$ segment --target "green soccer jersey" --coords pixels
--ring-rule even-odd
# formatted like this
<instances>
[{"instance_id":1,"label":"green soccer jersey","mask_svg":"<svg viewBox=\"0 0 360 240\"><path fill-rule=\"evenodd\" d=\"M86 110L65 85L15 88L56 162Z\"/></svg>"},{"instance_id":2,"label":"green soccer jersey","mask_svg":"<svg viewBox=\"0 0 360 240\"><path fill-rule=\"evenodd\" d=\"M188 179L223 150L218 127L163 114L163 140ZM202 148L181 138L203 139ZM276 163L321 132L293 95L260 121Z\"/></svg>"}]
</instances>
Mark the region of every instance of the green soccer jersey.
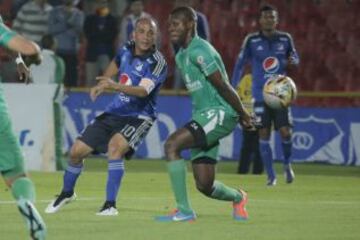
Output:
<instances>
[{"instance_id":1,"label":"green soccer jersey","mask_svg":"<svg viewBox=\"0 0 360 240\"><path fill-rule=\"evenodd\" d=\"M229 80L221 57L214 47L211 44L197 36L195 36L186 49L181 48L176 56L176 63L182 74L187 88L191 96L193 108L193 112L201 111L212 108L223 108L228 113L237 115L236 111L223 99L211 83L207 80L208 76L219 70L225 82Z\"/></svg>"}]
</instances>

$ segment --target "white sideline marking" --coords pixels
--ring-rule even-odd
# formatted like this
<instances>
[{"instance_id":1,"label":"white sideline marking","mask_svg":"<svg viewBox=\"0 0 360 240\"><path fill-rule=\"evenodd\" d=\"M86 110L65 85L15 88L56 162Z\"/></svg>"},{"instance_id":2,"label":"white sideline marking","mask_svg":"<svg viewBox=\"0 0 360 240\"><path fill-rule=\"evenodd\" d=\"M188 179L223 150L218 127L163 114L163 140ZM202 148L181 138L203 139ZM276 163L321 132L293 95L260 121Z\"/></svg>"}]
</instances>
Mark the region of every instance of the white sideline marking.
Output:
<instances>
[{"instance_id":1,"label":"white sideline marking","mask_svg":"<svg viewBox=\"0 0 360 240\"><path fill-rule=\"evenodd\" d=\"M351 205L359 205L359 201L297 201L299 202L293 201L272 200L264 199L251 199L250 197L249 202L261 203L282 204L289 204L293 205L297 203L308 205ZM173 198L169 197L122 197L120 201L123 200L169 200ZM94 198L88 197L90 198L76 198L75 202L78 201L100 201L104 199L102 198ZM8 200L10 201L0 201L0 205L13 204L17 202L13 200ZM42 200L38 200L35 202L40 203L48 203L52 201L54 199L44 199ZM197 199L195 198L197 197L193 198L191 199Z\"/></svg>"}]
</instances>

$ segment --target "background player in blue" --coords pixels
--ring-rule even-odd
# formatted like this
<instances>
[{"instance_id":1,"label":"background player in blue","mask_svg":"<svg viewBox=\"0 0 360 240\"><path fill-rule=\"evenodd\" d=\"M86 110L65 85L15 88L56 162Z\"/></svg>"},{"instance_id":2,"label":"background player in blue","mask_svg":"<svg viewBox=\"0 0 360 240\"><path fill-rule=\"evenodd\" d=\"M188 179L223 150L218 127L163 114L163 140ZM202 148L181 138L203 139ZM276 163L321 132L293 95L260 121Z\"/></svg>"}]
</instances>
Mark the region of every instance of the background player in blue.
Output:
<instances>
[{"instance_id":1,"label":"background player in blue","mask_svg":"<svg viewBox=\"0 0 360 240\"><path fill-rule=\"evenodd\" d=\"M159 90L167 75L167 65L163 56L155 47L155 43L157 35L157 27L155 21L148 16L137 20L133 36L133 40L120 49L115 57L106 70L103 76L97 78L98 84L90 90L90 95L93 100L107 89L119 92L108 106L104 113L94 119L81 134L72 147L70 155L70 160L64 174L62 191L58 197L47 206L45 213L55 213L65 204L76 198L74 187L78 177L82 171L84 158L93 152L107 153L108 159L108 176L106 188L106 200L103 206L97 214L102 216L119 214L116 208L116 198L124 171L123 157L130 156L147 133L156 117L156 100ZM110 78L116 74L119 81L114 81Z\"/></svg>"},{"instance_id":2,"label":"background player in blue","mask_svg":"<svg viewBox=\"0 0 360 240\"><path fill-rule=\"evenodd\" d=\"M284 171L287 184L293 182L294 178L294 174L290 164L291 150L292 146L291 137L291 118L289 109L275 110L268 107L264 102L262 92L263 87L268 78L275 74L284 74L289 65L297 65L299 62L299 58L294 46L291 34L275 30L278 23L278 11L270 5L266 5L260 8L260 16L259 20L261 31L249 34L244 40L241 51L237 60L232 78L232 84L236 86L243 75L243 70L246 63L250 62L253 79L252 92L255 100L254 109L255 114L261 118L261 126L259 130L260 142L260 152L267 172L268 178L267 185L271 186L276 184L276 175L273 169L272 162L273 162L272 151L269 143L272 121L276 130L279 130L282 140L282 146L284 158Z\"/></svg>"}]
</instances>

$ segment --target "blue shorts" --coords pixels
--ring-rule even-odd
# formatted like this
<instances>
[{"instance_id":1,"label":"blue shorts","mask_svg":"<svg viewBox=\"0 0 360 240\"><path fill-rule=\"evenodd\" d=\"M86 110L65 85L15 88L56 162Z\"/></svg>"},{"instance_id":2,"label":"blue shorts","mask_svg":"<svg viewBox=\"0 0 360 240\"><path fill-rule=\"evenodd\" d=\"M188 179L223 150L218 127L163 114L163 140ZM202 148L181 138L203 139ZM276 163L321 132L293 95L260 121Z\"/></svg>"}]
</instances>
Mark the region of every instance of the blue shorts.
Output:
<instances>
[{"instance_id":1,"label":"blue shorts","mask_svg":"<svg viewBox=\"0 0 360 240\"><path fill-rule=\"evenodd\" d=\"M275 130L277 130L282 127L291 127L293 126L292 122L292 118L290 108L278 109L273 109L268 106L263 102L255 102L254 107L254 112L258 118L259 116L261 120L261 128L271 128L273 122Z\"/></svg>"}]
</instances>

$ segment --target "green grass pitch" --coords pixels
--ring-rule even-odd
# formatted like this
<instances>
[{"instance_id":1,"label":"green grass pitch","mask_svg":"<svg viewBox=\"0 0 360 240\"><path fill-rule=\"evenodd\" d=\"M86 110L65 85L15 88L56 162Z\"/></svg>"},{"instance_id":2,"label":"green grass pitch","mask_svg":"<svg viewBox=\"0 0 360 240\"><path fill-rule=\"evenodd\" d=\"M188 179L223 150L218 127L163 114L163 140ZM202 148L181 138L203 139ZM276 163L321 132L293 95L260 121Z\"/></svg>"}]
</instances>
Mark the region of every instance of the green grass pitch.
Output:
<instances>
[{"instance_id":1,"label":"green grass pitch","mask_svg":"<svg viewBox=\"0 0 360 240\"><path fill-rule=\"evenodd\" d=\"M296 178L293 184L285 184L281 171L281 164L276 164L278 175L278 186L269 188L265 186L265 175L260 176L235 174L236 163L225 162L218 164L218 173L217 178L230 186L237 187L241 186L248 191L249 197L248 209L250 218L247 222L237 222L231 219L231 204L206 198L196 191L191 173L188 174L188 188L192 204L198 216L197 222L189 223L158 223L153 220L154 216L166 214L175 207L164 161L150 160L133 160L126 163L126 172L118 200L119 217L101 217L94 215L104 201L106 174L106 160L88 159L85 170L79 180L76 189L78 200L66 206L58 214L47 215L43 213L47 203L60 191L62 180L62 172L52 173L31 172L31 176L37 186L37 206L47 223L49 240L110 240L114 239L143 240L186 240L190 239L221 240L229 239L254 240L356 240L360 239L360 168L323 165L317 164L294 164ZM9 240L29 239L21 218L11 197L10 192L1 181L0 188L0 239Z\"/></svg>"}]
</instances>

